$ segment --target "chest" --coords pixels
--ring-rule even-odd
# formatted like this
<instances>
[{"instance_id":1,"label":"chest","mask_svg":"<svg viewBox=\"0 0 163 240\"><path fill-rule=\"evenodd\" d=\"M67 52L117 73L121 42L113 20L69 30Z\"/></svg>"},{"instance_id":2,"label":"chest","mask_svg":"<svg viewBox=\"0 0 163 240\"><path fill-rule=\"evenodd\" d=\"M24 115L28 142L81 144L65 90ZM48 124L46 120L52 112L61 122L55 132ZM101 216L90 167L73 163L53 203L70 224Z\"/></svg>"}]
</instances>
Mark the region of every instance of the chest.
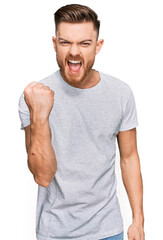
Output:
<instances>
[{"instance_id":1,"label":"chest","mask_svg":"<svg viewBox=\"0 0 163 240\"><path fill-rule=\"evenodd\" d=\"M82 135L97 139L97 138L102 136L107 139L112 137L118 133L118 129L120 124L121 116L121 112L120 105L117 98L108 95L104 96L105 95L96 96L92 95L87 97L83 96L82 97L74 96L68 96L70 97L64 96L59 96L55 98L53 108L50 115L50 126L53 134L57 133L63 135L65 139L75 138L76 142Z\"/></svg>"}]
</instances>

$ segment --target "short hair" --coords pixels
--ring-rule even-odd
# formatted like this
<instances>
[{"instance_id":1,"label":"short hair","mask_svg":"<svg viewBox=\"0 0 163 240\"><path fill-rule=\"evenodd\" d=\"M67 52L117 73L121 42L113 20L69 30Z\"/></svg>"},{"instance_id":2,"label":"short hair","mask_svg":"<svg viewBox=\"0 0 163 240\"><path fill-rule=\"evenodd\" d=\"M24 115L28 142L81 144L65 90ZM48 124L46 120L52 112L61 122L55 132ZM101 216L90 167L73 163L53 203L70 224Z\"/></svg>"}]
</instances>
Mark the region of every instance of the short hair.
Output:
<instances>
[{"instance_id":1,"label":"short hair","mask_svg":"<svg viewBox=\"0 0 163 240\"><path fill-rule=\"evenodd\" d=\"M92 22L94 26L94 28L97 32L97 39L99 35L100 22L98 19L98 15L90 8L86 6L78 4L69 4L71 5L66 5L58 9L54 14L54 19L56 32L57 34L58 24L62 22L73 23Z\"/></svg>"}]
</instances>

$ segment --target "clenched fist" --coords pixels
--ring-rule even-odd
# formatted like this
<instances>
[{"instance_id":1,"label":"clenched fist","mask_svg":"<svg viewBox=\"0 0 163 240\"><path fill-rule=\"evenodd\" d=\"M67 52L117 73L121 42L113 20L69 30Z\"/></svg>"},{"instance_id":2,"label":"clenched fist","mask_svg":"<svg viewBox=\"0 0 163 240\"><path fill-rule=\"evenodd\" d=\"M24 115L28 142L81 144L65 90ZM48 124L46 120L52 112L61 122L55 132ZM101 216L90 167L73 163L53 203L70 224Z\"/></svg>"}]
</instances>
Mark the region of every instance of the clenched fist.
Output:
<instances>
[{"instance_id":1,"label":"clenched fist","mask_svg":"<svg viewBox=\"0 0 163 240\"><path fill-rule=\"evenodd\" d=\"M47 119L53 106L54 98L54 91L49 88L49 87L44 85L43 83L32 82L24 88L24 95L26 103L29 108L30 114L36 118L39 119Z\"/></svg>"}]
</instances>

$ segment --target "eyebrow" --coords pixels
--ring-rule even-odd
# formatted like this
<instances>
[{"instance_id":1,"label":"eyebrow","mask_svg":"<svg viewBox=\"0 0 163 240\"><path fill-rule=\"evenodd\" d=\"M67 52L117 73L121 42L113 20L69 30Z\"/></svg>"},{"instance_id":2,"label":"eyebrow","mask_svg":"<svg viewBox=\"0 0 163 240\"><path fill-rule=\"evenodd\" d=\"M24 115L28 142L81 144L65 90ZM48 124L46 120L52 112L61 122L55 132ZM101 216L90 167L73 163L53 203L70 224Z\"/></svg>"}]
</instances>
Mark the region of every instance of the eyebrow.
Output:
<instances>
[{"instance_id":1,"label":"eyebrow","mask_svg":"<svg viewBox=\"0 0 163 240\"><path fill-rule=\"evenodd\" d=\"M90 39L86 39L79 42L88 42L86 41L92 42L92 40ZM69 42L70 42L70 41L63 38L59 38L59 40L63 40Z\"/></svg>"}]
</instances>

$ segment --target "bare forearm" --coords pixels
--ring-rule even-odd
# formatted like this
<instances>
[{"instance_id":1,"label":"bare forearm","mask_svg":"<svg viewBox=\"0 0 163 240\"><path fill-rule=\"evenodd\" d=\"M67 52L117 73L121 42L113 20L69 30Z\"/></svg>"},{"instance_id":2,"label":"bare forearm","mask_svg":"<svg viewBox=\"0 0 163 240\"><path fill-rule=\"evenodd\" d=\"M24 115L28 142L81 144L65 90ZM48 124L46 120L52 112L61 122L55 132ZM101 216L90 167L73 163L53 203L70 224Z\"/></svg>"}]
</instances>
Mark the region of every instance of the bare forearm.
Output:
<instances>
[{"instance_id":1,"label":"bare forearm","mask_svg":"<svg viewBox=\"0 0 163 240\"><path fill-rule=\"evenodd\" d=\"M140 167L140 163L138 154L134 154L127 159L121 159L121 164L122 176L123 182L127 192L130 203L132 209L133 221L139 224L145 225L144 224L143 204L143 185Z\"/></svg>"},{"instance_id":2,"label":"bare forearm","mask_svg":"<svg viewBox=\"0 0 163 240\"><path fill-rule=\"evenodd\" d=\"M31 130L30 143L30 147L28 153L28 165L30 170L33 174L35 180L38 184L43 186L46 187L50 184L51 181L54 176L57 169L57 164L56 160L55 153L51 144L51 134L48 120L42 121L39 120L35 121L31 120Z\"/></svg>"}]
</instances>

